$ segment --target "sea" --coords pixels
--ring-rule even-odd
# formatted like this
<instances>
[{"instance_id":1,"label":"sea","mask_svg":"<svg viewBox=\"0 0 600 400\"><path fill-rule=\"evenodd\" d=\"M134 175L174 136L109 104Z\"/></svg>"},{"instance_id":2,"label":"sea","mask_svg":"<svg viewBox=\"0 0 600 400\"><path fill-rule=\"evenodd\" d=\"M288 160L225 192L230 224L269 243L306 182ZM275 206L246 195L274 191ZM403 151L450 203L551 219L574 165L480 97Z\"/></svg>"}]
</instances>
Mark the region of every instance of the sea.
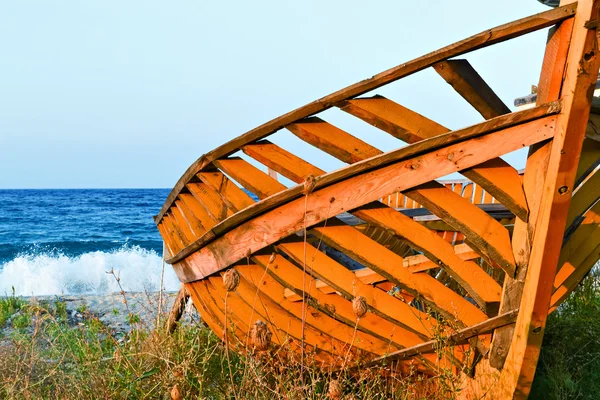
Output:
<instances>
[{"instance_id":1,"label":"sea","mask_svg":"<svg viewBox=\"0 0 600 400\"><path fill-rule=\"evenodd\" d=\"M120 291L119 282L125 291L157 291L161 286L161 275L164 290L177 290L180 284L170 266L162 262L163 243L151 216L158 213L168 194L170 189L48 189L44 190L0 190L0 296L14 293L21 296L76 294L104 294ZM120 278L118 283L111 271Z\"/></svg>"}]
</instances>

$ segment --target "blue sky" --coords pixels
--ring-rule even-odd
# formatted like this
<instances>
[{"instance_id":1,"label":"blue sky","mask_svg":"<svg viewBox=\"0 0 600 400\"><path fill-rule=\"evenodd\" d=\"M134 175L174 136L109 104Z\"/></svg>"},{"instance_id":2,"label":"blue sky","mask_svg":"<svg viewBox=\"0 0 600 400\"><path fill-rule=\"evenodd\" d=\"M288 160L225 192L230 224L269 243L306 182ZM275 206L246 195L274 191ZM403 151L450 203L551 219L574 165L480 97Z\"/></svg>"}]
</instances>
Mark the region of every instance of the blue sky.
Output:
<instances>
[{"instance_id":1,"label":"blue sky","mask_svg":"<svg viewBox=\"0 0 600 400\"><path fill-rule=\"evenodd\" d=\"M280 114L381 71L491 27L549 9L533 0L480 1L470 0L440 1L301 1L210 2L198 0L158 1L127 1L93 0L80 1L20 0L0 3L0 188L172 187L184 170L203 153ZM538 78L546 35L545 30L465 56L510 107L514 98L527 94ZM459 128L482 120L434 71L428 70L376 91L449 127ZM327 112L326 119L386 150L401 146L395 139L339 112ZM284 133L273 140L327 169L340 165L298 142L294 136ZM508 159L520 169L524 160L516 156Z\"/></svg>"}]
</instances>

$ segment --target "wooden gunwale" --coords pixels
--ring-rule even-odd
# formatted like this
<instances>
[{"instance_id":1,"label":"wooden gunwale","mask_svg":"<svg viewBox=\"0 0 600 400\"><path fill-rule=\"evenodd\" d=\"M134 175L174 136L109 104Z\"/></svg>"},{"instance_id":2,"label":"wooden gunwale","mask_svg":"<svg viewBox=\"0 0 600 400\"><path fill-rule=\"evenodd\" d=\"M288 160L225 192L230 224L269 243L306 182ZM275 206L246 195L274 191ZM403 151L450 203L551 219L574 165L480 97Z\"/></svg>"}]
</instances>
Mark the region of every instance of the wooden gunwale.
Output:
<instances>
[{"instance_id":1,"label":"wooden gunwale","mask_svg":"<svg viewBox=\"0 0 600 400\"><path fill-rule=\"evenodd\" d=\"M441 61L473 51L551 26L575 15L578 3L572 3L567 5L492 28L416 59L392 68L340 90L272 120L232 140L199 158L185 171L168 196L160 212L155 218L156 223L159 223L185 185L199 172L211 165L213 161L231 154L239 150L242 146L264 138L290 124L312 115L336 106L338 102L354 98L392 82L432 66Z\"/></svg>"},{"instance_id":2,"label":"wooden gunwale","mask_svg":"<svg viewBox=\"0 0 600 400\"><path fill-rule=\"evenodd\" d=\"M554 101L526 110L497 117L466 128L464 128L424 140L420 142L358 162L318 177L314 191L375 169L448 146L504 129L536 120L559 113L561 109L561 101ZM200 238L173 256L165 259L167 263L172 264L177 263L218 237L230 231L234 228L268 211L302 196L303 186L298 185L268 197L233 215L217 224Z\"/></svg>"}]
</instances>

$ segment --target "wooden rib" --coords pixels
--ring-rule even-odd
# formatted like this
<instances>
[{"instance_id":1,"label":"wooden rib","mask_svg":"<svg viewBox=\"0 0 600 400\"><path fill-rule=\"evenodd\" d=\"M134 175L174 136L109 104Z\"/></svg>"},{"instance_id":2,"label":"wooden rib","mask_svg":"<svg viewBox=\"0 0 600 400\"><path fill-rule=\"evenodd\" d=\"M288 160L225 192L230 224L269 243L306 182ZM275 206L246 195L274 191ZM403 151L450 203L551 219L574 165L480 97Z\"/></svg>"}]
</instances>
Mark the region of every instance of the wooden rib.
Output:
<instances>
[{"instance_id":1,"label":"wooden rib","mask_svg":"<svg viewBox=\"0 0 600 400\"><path fill-rule=\"evenodd\" d=\"M499 202L505 205L518 217L523 221L527 221L529 212L522 187L521 180L518 171L500 158L496 158L487 161L474 167L460 171L461 174L482 186L486 191L486 196L489 192Z\"/></svg>"},{"instance_id":2,"label":"wooden rib","mask_svg":"<svg viewBox=\"0 0 600 400\"><path fill-rule=\"evenodd\" d=\"M217 167L239 183L249 191L257 195L259 199L263 199L277 193L286 190L285 186L265 173L241 158L234 157L230 158L216 160L214 163Z\"/></svg>"},{"instance_id":3,"label":"wooden rib","mask_svg":"<svg viewBox=\"0 0 600 400\"><path fill-rule=\"evenodd\" d=\"M376 365L384 361L402 360L407 359L419 354L425 354L437 351L441 345L446 346L453 344L465 343L470 338L490 332L499 327L514 323L518 314L518 310L514 310L489 319L470 327L464 328L444 339L443 344L436 340L425 342L410 348L400 350L396 352L381 357L366 364L366 366L371 366Z\"/></svg>"},{"instance_id":4,"label":"wooden rib","mask_svg":"<svg viewBox=\"0 0 600 400\"><path fill-rule=\"evenodd\" d=\"M441 268L439 264L431 260L426 255L415 255L403 258L403 266L413 273L426 271L437 268ZM360 281L366 284L376 284L385 281L385 278L368 268L352 271ZM474 251L466 244L461 244L453 246L453 250L456 256L465 261L475 259L481 257L478 253ZM332 293L337 290L326 283L320 280L316 280L316 288L322 293ZM290 291L287 296L292 300L299 301L301 298L294 293Z\"/></svg>"},{"instance_id":5,"label":"wooden rib","mask_svg":"<svg viewBox=\"0 0 600 400\"><path fill-rule=\"evenodd\" d=\"M381 154L381 151L367 143L340 129L316 117L311 117L285 127L301 139L310 144L346 163L351 164Z\"/></svg>"},{"instance_id":6,"label":"wooden rib","mask_svg":"<svg viewBox=\"0 0 600 400\"><path fill-rule=\"evenodd\" d=\"M218 222L213 216L209 214L205 207L190 193L183 193L179 196L183 202L193 214L200 222L204 229L208 230L214 226Z\"/></svg>"},{"instance_id":7,"label":"wooden rib","mask_svg":"<svg viewBox=\"0 0 600 400\"><path fill-rule=\"evenodd\" d=\"M479 251L489 264L501 266L510 276L514 276L516 268L508 231L498 222L482 210L475 206L465 199L448 190L437 182L431 182L404 192L409 197L413 198L449 224L465 235L467 241L472 244L474 249Z\"/></svg>"},{"instance_id":8,"label":"wooden rib","mask_svg":"<svg viewBox=\"0 0 600 400\"><path fill-rule=\"evenodd\" d=\"M412 246L421 251L434 262L439 262L442 267L446 269L450 276L460 284L484 310L488 315L497 314L501 293L501 288L494 280L475 263L463 260L454 253L452 245L433 232L414 221L410 218L388 207L376 205L353 211L353 214L370 223L392 231L410 242Z\"/></svg>"},{"instance_id":9,"label":"wooden rib","mask_svg":"<svg viewBox=\"0 0 600 400\"><path fill-rule=\"evenodd\" d=\"M393 334L401 336L398 340L402 342L416 340L415 335L422 339L427 339L434 334L437 324L435 320L428 318L427 314L378 289L363 283L349 270L309 244L306 244L306 270L340 292L346 299L353 299L357 296L364 296L371 312L391 322L404 328L413 334L404 333L404 330L396 330ZM281 243L276 247L287 255L298 265L304 265L304 244L299 242Z\"/></svg>"},{"instance_id":10,"label":"wooden rib","mask_svg":"<svg viewBox=\"0 0 600 400\"><path fill-rule=\"evenodd\" d=\"M220 194L223 200L231 210L238 211L244 209L255 203L253 199L245 192L228 178L221 171L213 171L209 172L201 172L196 175L205 183Z\"/></svg>"},{"instance_id":11,"label":"wooden rib","mask_svg":"<svg viewBox=\"0 0 600 400\"><path fill-rule=\"evenodd\" d=\"M405 269L396 267L403 264L402 258L364 235L354 228L346 225L313 228L315 232L330 246L335 248L372 269L387 279L415 296L420 296L433 308L468 325L473 325L487 318L485 314L474 305L427 274L421 273L411 273Z\"/></svg>"},{"instance_id":12,"label":"wooden rib","mask_svg":"<svg viewBox=\"0 0 600 400\"><path fill-rule=\"evenodd\" d=\"M567 219L567 228L571 226L577 217L582 215L600 199L600 169L596 169L577 189L572 198Z\"/></svg>"},{"instance_id":13,"label":"wooden rib","mask_svg":"<svg viewBox=\"0 0 600 400\"><path fill-rule=\"evenodd\" d=\"M531 32L551 26L574 15L577 7L574 3L515 21L490 29L406 63L402 64L345 88L281 116L258 127L202 156L190 166L178 181L169 195L156 220L158 222L185 185L197 172L204 169L216 160L231 155L244 145L260 140L285 126L335 106L338 102L364 94L392 82L427 68L443 60L459 56L468 52L495 44Z\"/></svg>"},{"instance_id":14,"label":"wooden rib","mask_svg":"<svg viewBox=\"0 0 600 400\"><path fill-rule=\"evenodd\" d=\"M411 158L378 169L377 174L369 173L357 174L340 182L316 190L307 198L297 198L258 216L243 225L229 230L201 248L197 248L199 241L166 261L172 264L180 279L185 282L200 279L232 264L245 257L249 251L253 253L299 230L305 224L311 226L340 213L378 199L384 194L397 189L404 190L445 175L461 167L467 168L492 155L493 157L551 137L554 131L554 117L549 117L502 130L478 139L448 146L442 151L435 151L422 155L415 159ZM470 157L448 160L447 154L452 153L459 154L465 147L469 147ZM336 172L324 176L317 183L315 187L331 178ZM176 263L189 255L184 265ZM358 167L361 163L357 163L343 170ZM375 159L368 159L369 165L373 165ZM382 156L390 157L394 152ZM217 227L212 229L216 233Z\"/></svg>"},{"instance_id":15,"label":"wooden rib","mask_svg":"<svg viewBox=\"0 0 600 400\"><path fill-rule=\"evenodd\" d=\"M191 230L193 234L197 238L201 237L206 231L200 220L198 219L185 203L181 200L176 200L175 203L176 206L180 211L185 219L188 223Z\"/></svg>"},{"instance_id":16,"label":"wooden rib","mask_svg":"<svg viewBox=\"0 0 600 400\"><path fill-rule=\"evenodd\" d=\"M449 131L448 129L405 107L381 96L376 97L348 100L341 109L379 128L408 143L415 143L425 139L437 136ZM460 171L464 176L481 186L520 218L526 221L528 210L518 172L501 158L487 160L482 166L481 172L478 165L464 171Z\"/></svg>"},{"instance_id":17,"label":"wooden rib","mask_svg":"<svg viewBox=\"0 0 600 400\"><path fill-rule=\"evenodd\" d=\"M285 310L277 303L257 288L242 276L241 276L239 285L234 293L246 304L245 309L242 304L232 305L236 312L245 316L254 314L263 318L271 325L272 329L276 329L283 333L290 336L298 341L302 340L302 322L297 317ZM335 359L337 355L343 355L342 350L346 348L346 343L320 331L314 327L314 320L311 318L311 322L306 324L304 329L305 343L316 348L321 352L330 353ZM214 284L214 290L224 296L224 289L219 287L221 277L216 278L209 278ZM309 317L307 312L307 322ZM278 339L283 342L282 338Z\"/></svg>"},{"instance_id":18,"label":"wooden rib","mask_svg":"<svg viewBox=\"0 0 600 400\"><path fill-rule=\"evenodd\" d=\"M561 93L564 103L564 109L557 122L557 132L552 141L548 167L543 187L538 217L520 309L515 328L515 335L498 385L488 394L492 398L499 392L522 393L525 397L530 389L535 373L552 291L552 281L547 278L555 275L573 186L580 152L588 120L592 93L589 89L595 85L597 79L600 59L596 53L596 32L585 28L586 22L597 17L597 5L595 1L579 1L568 52L563 88ZM560 187L566 187L567 192L559 191Z\"/></svg>"},{"instance_id":19,"label":"wooden rib","mask_svg":"<svg viewBox=\"0 0 600 400\"><path fill-rule=\"evenodd\" d=\"M163 221L161 223L157 225L157 227L160 233L167 250L166 258L172 257L177 251L177 249L173 244L169 234Z\"/></svg>"},{"instance_id":20,"label":"wooden rib","mask_svg":"<svg viewBox=\"0 0 600 400\"><path fill-rule=\"evenodd\" d=\"M536 226L541 196L541 189L544 185L551 144L540 144L530 147L523 177L523 186L529 209L529 218L527 222L519 219L515 219L512 241L513 245L513 252L517 266L517 273L515 277L506 276L503 285L503 293L500 310L501 313L515 309L520 306L531 253L531 245ZM538 87L537 104L541 104L559 98L566 64L566 59L573 26L573 19L561 23L551 35L546 46ZM494 368L501 370L504 364L513 340L515 326L510 325L497 329L494 333L489 359L490 365Z\"/></svg>"},{"instance_id":21,"label":"wooden rib","mask_svg":"<svg viewBox=\"0 0 600 400\"><path fill-rule=\"evenodd\" d=\"M512 112L487 84L467 60L461 59L443 61L432 66L444 80L449 84L468 102L486 119L489 119Z\"/></svg>"},{"instance_id":22,"label":"wooden rib","mask_svg":"<svg viewBox=\"0 0 600 400\"><path fill-rule=\"evenodd\" d=\"M169 232L175 247L179 249L178 251L184 248L190 243L181 230L177 225L172 214L167 214L164 218L164 222L168 232Z\"/></svg>"},{"instance_id":23,"label":"wooden rib","mask_svg":"<svg viewBox=\"0 0 600 400\"><path fill-rule=\"evenodd\" d=\"M189 243L193 242L194 240L198 238L191 229L189 224L187 220L184 216L179 208L175 204L171 209L172 214L174 218L175 223L179 229L183 234Z\"/></svg>"},{"instance_id":24,"label":"wooden rib","mask_svg":"<svg viewBox=\"0 0 600 400\"><path fill-rule=\"evenodd\" d=\"M600 245L600 203L598 203L587 212L583 221L562 247L559 262L559 267L554 282L554 290L552 297L551 304L555 307L563 301L589 271L591 267L595 264L600 256L597 249Z\"/></svg>"},{"instance_id":25,"label":"wooden rib","mask_svg":"<svg viewBox=\"0 0 600 400\"><path fill-rule=\"evenodd\" d=\"M255 144L247 145L242 148L242 151L269 168L279 173L285 177L297 183L305 181L306 177L310 175L316 177L324 174L324 171L314 166L295 155L268 141L264 140Z\"/></svg>"},{"instance_id":26,"label":"wooden rib","mask_svg":"<svg viewBox=\"0 0 600 400\"><path fill-rule=\"evenodd\" d=\"M311 326L317 331L324 335L327 335L343 343L347 346L351 344L355 348L374 354L382 354L390 351L390 343L377 337L358 329L354 335L354 326L356 323L356 317L349 325L336 320L331 316L309 305L307 307L306 314L302 310L304 305L287 300L283 295L284 286L268 274L264 274L264 269L255 265L246 265L236 267L241 276L254 286L254 289L260 291L283 309L301 322L304 315L307 326ZM366 314L362 319L368 319L370 315Z\"/></svg>"},{"instance_id":27,"label":"wooden rib","mask_svg":"<svg viewBox=\"0 0 600 400\"><path fill-rule=\"evenodd\" d=\"M587 138L585 138L583 143L582 150L578 167L576 175L576 186L578 186L581 181L586 178L587 174L597 166L600 161L600 142Z\"/></svg>"},{"instance_id":28,"label":"wooden rib","mask_svg":"<svg viewBox=\"0 0 600 400\"><path fill-rule=\"evenodd\" d=\"M340 108L344 111L388 133L397 138L410 144L448 132L447 128L409 109L382 96L377 95L373 97L353 99L344 102Z\"/></svg>"},{"instance_id":29,"label":"wooden rib","mask_svg":"<svg viewBox=\"0 0 600 400\"><path fill-rule=\"evenodd\" d=\"M186 186L195 198L196 198L212 217L215 221L221 221L233 214L232 213L224 202L219 194L214 189L203 183L190 183Z\"/></svg>"}]
</instances>

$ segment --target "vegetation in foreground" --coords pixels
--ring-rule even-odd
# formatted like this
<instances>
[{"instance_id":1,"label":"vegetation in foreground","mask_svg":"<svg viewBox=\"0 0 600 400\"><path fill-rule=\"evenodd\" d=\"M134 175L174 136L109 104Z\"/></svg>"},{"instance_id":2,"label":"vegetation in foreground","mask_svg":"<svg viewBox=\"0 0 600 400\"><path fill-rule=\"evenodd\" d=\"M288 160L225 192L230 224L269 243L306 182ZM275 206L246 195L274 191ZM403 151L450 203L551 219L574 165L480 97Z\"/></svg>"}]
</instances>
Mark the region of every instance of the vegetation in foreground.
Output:
<instances>
[{"instance_id":1,"label":"vegetation in foreground","mask_svg":"<svg viewBox=\"0 0 600 400\"><path fill-rule=\"evenodd\" d=\"M226 352L220 339L199 323L184 324L173 334L166 334L166 328L150 329L133 316L129 316L134 328L124 336L111 331L85 309L80 310L84 317L81 322L69 321L65 303L57 300L53 303L33 305L13 296L0 299L0 332L7 326L12 327L0 342L0 399L44 399L49 398L72 399L189 399L194 398L227 399L306 399L336 398L341 399L419 399L452 398L458 394L457 381L449 370L426 382L422 375L409 373L403 376L388 375L383 368L366 369L352 374L337 374L323 373L317 368L302 368L290 357L272 357L264 353L242 357ZM550 318L531 399L593 399L600 390L600 326L600 277L593 273Z\"/></svg>"}]
</instances>

